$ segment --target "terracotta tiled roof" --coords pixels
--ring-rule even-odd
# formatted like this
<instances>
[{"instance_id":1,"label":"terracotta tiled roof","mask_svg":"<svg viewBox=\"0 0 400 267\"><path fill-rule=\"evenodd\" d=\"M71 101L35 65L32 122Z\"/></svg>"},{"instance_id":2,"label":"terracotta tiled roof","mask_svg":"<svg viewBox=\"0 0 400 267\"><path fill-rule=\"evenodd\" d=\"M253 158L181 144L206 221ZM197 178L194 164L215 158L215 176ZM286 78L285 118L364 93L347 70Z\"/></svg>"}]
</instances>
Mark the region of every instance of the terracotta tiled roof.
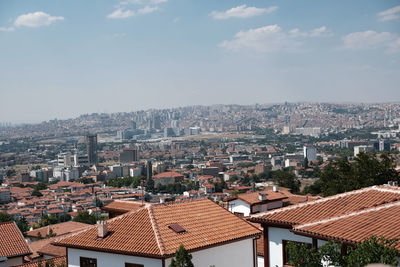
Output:
<instances>
[{"instance_id":1,"label":"terracotta tiled roof","mask_svg":"<svg viewBox=\"0 0 400 267\"><path fill-rule=\"evenodd\" d=\"M33 252L34 253L28 257L31 259L35 259L41 256L39 255L41 254L45 254L55 256L59 256L66 255L66 249L63 247L55 246L50 243L54 242L56 239L54 238L51 238L47 239L43 239L36 241L30 243L29 245Z\"/></svg>"},{"instance_id":2,"label":"terracotta tiled roof","mask_svg":"<svg viewBox=\"0 0 400 267\"><path fill-rule=\"evenodd\" d=\"M236 216L212 201L207 199L196 199L196 200L176 202L165 204L159 204L145 207L136 211L130 212L115 218L108 221L108 229L110 234L100 241L97 237L97 226L77 234L73 234L56 242L56 244L62 246L103 251L107 252L134 255L146 255L152 257L164 257L173 255L180 244L184 245L186 249L191 250L205 248L209 246L221 244L227 242L249 238L259 235L260 231L255 227L242 219ZM178 224L186 230L184 233L178 233L168 228L173 224Z\"/></svg>"},{"instance_id":3,"label":"terracotta tiled roof","mask_svg":"<svg viewBox=\"0 0 400 267\"><path fill-rule=\"evenodd\" d=\"M42 266L45 266L47 260L48 261L54 261L55 266L60 265L64 262L65 266L67 261L66 256L61 256L59 257L55 257L50 259L40 260L42 261L31 262L16 266L17 267L38 267L38 264L41 263L42 263Z\"/></svg>"},{"instance_id":4,"label":"terracotta tiled roof","mask_svg":"<svg viewBox=\"0 0 400 267\"><path fill-rule=\"evenodd\" d=\"M182 177L183 175L179 173L175 172L163 172L161 173L160 173L156 175L153 176L153 178L158 178L173 177Z\"/></svg>"},{"instance_id":5,"label":"terracotta tiled roof","mask_svg":"<svg viewBox=\"0 0 400 267\"><path fill-rule=\"evenodd\" d=\"M250 220L254 222L260 222L274 224L283 224L291 226L309 223L343 215L389 203L395 202L400 200L400 190L398 187L382 186L375 186L332 196L317 200L290 206L285 208L278 209L271 211L264 212L251 216Z\"/></svg>"},{"instance_id":6,"label":"terracotta tiled roof","mask_svg":"<svg viewBox=\"0 0 400 267\"><path fill-rule=\"evenodd\" d=\"M284 193L280 192L268 191L258 191L256 192L246 193L237 195L237 198L242 200L250 204L250 205L263 202L259 198L259 194L261 193L265 193L266 195L266 201L270 201L281 200L287 198L287 197Z\"/></svg>"},{"instance_id":7,"label":"terracotta tiled roof","mask_svg":"<svg viewBox=\"0 0 400 267\"><path fill-rule=\"evenodd\" d=\"M338 239L350 242L360 242L372 235L383 237L390 239L400 239L400 202L395 202L364 210L359 211L345 215L327 219L308 224L301 225L293 229L293 231L302 234L311 234L321 236L330 239ZM395 247L400 251L400 243Z\"/></svg>"},{"instance_id":8,"label":"terracotta tiled roof","mask_svg":"<svg viewBox=\"0 0 400 267\"><path fill-rule=\"evenodd\" d=\"M72 221L67 221L69 222L64 222L47 226L43 227L30 231L27 232L26 235L32 237L37 237L40 231L42 237L45 237L48 233L49 235L49 230L52 229L53 233L57 235L61 235L73 232L78 231L87 227L91 225L83 223Z\"/></svg>"},{"instance_id":9,"label":"terracotta tiled roof","mask_svg":"<svg viewBox=\"0 0 400 267\"><path fill-rule=\"evenodd\" d=\"M144 206L141 201L136 201L120 200L116 200L106 205L102 208L102 210L107 211L115 211L128 212L130 211L139 209L143 207Z\"/></svg>"},{"instance_id":10,"label":"terracotta tiled roof","mask_svg":"<svg viewBox=\"0 0 400 267\"><path fill-rule=\"evenodd\" d=\"M21 256L27 255L32 253L24 238L22 234L15 223L16 222L5 222L0 224L0 257Z\"/></svg>"}]
</instances>

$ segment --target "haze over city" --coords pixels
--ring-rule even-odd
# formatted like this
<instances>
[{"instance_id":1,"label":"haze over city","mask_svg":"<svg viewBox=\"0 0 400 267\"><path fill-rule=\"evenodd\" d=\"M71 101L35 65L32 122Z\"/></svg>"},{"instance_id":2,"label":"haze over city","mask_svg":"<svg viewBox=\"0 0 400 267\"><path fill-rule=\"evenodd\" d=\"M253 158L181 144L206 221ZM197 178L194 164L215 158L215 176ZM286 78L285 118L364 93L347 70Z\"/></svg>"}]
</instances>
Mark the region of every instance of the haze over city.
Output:
<instances>
[{"instance_id":1,"label":"haze over city","mask_svg":"<svg viewBox=\"0 0 400 267\"><path fill-rule=\"evenodd\" d=\"M75 1L19 1L5 0L0 2L0 91L1 95L0 122L39 122L43 120L69 118L92 112L128 112L141 109L174 107L191 105L272 103L277 102L391 102L400 100L400 37L399 2L394 0L326 1L205 1L183 0Z\"/></svg>"}]
</instances>

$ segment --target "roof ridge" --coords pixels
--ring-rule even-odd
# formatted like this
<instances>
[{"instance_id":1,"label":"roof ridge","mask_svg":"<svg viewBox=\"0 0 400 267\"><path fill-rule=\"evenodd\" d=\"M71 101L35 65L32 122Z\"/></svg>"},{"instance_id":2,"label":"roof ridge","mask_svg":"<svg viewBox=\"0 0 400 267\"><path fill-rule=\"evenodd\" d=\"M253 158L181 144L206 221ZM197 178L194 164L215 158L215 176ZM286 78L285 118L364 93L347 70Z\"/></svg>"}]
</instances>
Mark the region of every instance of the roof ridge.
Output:
<instances>
[{"instance_id":1,"label":"roof ridge","mask_svg":"<svg viewBox=\"0 0 400 267\"><path fill-rule=\"evenodd\" d=\"M325 197L324 198L297 204L286 207L281 208L270 211L263 212L253 215L251 215L251 218L256 218L264 216L282 212L305 206L314 205L312 204L321 203L334 199L337 199L342 197L356 194L360 194L364 192L373 190L377 190L377 186L371 186L364 188L355 190L342 193L331 196ZM400 191L396 193L400 193Z\"/></svg>"},{"instance_id":2,"label":"roof ridge","mask_svg":"<svg viewBox=\"0 0 400 267\"><path fill-rule=\"evenodd\" d=\"M388 203L381 205L377 207L374 207L359 211L357 211L347 214L317 221L309 223L299 225L294 227L294 229L300 229L306 227L324 223L335 221L346 218L359 215L370 212L377 211L384 209L393 207L400 206L400 202L396 202L394 203Z\"/></svg>"},{"instance_id":3,"label":"roof ridge","mask_svg":"<svg viewBox=\"0 0 400 267\"><path fill-rule=\"evenodd\" d=\"M166 254L166 252L164 244L160 234L157 222L153 211L153 207L151 206L147 209L148 211L148 212L150 220L153 230L157 244L158 247L160 251L161 256L162 255Z\"/></svg>"},{"instance_id":4,"label":"roof ridge","mask_svg":"<svg viewBox=\"0 0 400 267\"><path fill-rule=\"evenodd\" d=\"M178 199L174 200L176 201L172 201L161 203L157 203L150 205L153 207L167 206L180 204L183 203L194 202L209 199L206 197L188 197L190 198Z\"/></svg>"}]
</instances>

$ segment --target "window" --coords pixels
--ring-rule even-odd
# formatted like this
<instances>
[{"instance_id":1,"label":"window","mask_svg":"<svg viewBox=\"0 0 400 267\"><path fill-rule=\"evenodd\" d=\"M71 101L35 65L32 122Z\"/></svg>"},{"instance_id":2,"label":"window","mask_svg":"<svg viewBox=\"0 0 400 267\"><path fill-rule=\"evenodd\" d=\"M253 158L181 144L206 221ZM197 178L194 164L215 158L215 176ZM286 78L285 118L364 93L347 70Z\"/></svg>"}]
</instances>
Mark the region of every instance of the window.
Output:
<instances>
[{"instance_id":1,"label":"window","mask_svg":"<svg viewBox=\"0 0 400 267\"><path fill-rule=\"evenodd\" d=\"M299 244L303 244L307 245L307 248L311 248L312 246L312 244L308 243L285 240L282 240L282 247L283 253L282 251L283 259L283 265L287 266L291 266L289 264L290 258L290 254L286 249L286 247L289 241L290 242Z\"/></svg>"},{"instance_id":2,"label":"window","mask_svg":"<svg viewBox=\"0 0 400 267\"><path fill-rule=\"evenodd\" d=\"M80 267L97 267L97 259L93 258L80 257Z\"/></svg>"},{"instance_id":3,"label":"window","mask_svg":"<svg viewBox=\"0 0 400 267\"><path fill-rule=\"evenodd\" d=\"M129 263L125 263L125 267L144 267L144 265L140 264Z\"/></svg>"}]
</instances>

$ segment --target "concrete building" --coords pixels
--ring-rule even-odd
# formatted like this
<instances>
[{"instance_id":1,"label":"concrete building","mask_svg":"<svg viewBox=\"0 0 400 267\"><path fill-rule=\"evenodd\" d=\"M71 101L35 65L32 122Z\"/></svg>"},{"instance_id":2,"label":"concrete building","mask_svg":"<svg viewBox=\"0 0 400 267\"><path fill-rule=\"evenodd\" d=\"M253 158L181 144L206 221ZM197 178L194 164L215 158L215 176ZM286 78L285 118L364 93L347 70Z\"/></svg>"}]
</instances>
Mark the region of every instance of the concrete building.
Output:
<instances>
[{"instance_id":1,"label":"concrete building","mask_svg":"<svg viewBox=\"0 0 400 267\"><path fill-rule=\"evenodd\" d=\"M139 155L139 149L127 148L125 149L121 152L120 153L119 159L120 163L129 163L136 162L140 160Z\"/></svg>"},{"instance_id":2,"label":"concrete building","mask_svg":"<svg viewBox=\"0 0 400 267\"><path fill-rule=\"evenodd\" d=\"M355 157L361 152L369 153L373 152L374 148L375 147L364 145L360 145L362 146L355 146L354 149L354 157Z\"/></svg>"},{"instance_id":3,"label":"concrete building","mask_svg":"<svg viewBox=\"0 0 400 267\"><path fill-rule=\"evenodd\" d=\"M317 159L317 152L315 147L313 146L304 146L303 149L304 158L307 158L308 161L312 161Z\"/></svg>"},{"instance_id":4,"label":"concrete building","mask_svg":"<svg viewBox=\"0 0 400 267\"><path fill-rule=\"evenodd\" d=\"M8 187L0 187L0 203L7 203L11 201L11 197L10 188Z\"/></svg>"},{"instance_id":5,"label":"concrete building","mask_svg":"<svg viewBox=\"0 0 400 267\"><path fill-rule=\"evenodd\" d=\"M89 165L98 165L97 143L97 134L87 134L85 137L86 150L88 158L88 161Z\"/></svg>"}]
</instances>

